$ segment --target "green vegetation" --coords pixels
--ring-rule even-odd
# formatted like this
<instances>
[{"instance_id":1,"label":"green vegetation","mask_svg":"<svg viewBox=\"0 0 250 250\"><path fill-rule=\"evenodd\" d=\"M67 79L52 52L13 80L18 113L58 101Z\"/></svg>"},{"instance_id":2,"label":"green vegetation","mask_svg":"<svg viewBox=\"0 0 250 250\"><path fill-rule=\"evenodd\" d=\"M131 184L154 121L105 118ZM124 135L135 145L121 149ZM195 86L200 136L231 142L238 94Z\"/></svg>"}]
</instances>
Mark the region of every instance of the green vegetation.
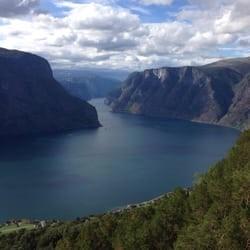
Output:
<instances>
[{"instance_id":1,"label":"green vegetation","mask_svg":"<svg viewBox=\"0 0 250 250\"><path fill-rule=\"evenodd\" d=\"M18 226L14 224L8 225L7 225L0 227L0 234L6 234L18 231L23 229L28 230L34 229L35 225L33 224L28 224L22 223Z\"/></svg>"},{"instance_id":2,"label":"green vegetation","mask_svg":"<svg viewBox=\"0 0 250 250\"><path fill-rule=\"evenodd\" d=\"M40 222L36 221L24 220L25 219L21 220L17 220L9 221L3 224L0 224L0 235L5 234L7 234L19 231L20 230L31 230L39 227L40 226Z\"/></svg>"},{"instance_id":3,"label":"green vegetation","mask_svg":"<svg viewBox=\"0 0 250 250\"><path fill-rule=\"evenodd\" d=\"M172 193L150 205L123 211L119 213L108 213L104 215L82 219L66 223L59 223L40 229L29 231L25 230L0 236L0 249L55 249L59 250L96 249L115 249L119 250L148 249L183 249L187 250L214 249L228 249L232 250L245 249L250 236L250 131L245 131L236 144L225 159L219 162L205 174L199 178L191 191L177 189Z\"/></svg>"}]
</instances>

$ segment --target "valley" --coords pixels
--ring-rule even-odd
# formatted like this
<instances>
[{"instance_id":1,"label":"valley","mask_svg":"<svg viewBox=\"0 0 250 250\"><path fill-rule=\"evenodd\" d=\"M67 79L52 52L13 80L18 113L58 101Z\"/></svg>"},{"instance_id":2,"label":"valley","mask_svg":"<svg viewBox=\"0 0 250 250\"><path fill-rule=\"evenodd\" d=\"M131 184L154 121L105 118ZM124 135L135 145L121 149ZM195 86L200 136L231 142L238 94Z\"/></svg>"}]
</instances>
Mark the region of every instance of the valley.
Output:
<instances>
[{"instance_id":1,"label":"valley","mask_svg":"<svg viewBox=\"0 0 250 250\"><path fill-rule=\"evenodd\" d=\"M238 130L184 121L141 117L111 113L109 107L104 104L104 99L95 99L90 102L97 109L99 120L103 126L94 130L83 130L54 135L7 140L2 140L0 144L0 164L1 168L0 195L4 204L1 208L0 220L3 222L10 219L56 219L65 220L87 215L100 213L126 205L145 201L170 191L177 186L188 187L192 185L195 174L205 172L209 166L221 158L233 144L239 134Z\"/></svg>"}]
</instances>

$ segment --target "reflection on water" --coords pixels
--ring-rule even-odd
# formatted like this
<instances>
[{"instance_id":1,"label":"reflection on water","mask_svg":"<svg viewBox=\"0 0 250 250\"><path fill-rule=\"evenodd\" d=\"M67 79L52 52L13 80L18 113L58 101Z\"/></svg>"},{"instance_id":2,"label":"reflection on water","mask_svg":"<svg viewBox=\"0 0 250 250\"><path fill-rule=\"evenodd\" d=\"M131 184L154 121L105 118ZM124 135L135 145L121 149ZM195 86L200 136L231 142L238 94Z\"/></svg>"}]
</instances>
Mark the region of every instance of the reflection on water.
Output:
<instances>
[{"instance_id":1,"label":"reflection on water","mask_svg":"<svg viewBox=\"0 0 250 250\"><path fill-rule=\"evenodd\" d=\"M206 171L208 166L224 156L226 151L231 147L239 133L232 129L182 121L154 119L123 114L113 114L109 112L109 108L103 104L103 99L92 100L98 111L100 121L104 126L96 130L84 130L60 135L12 141L0 141L0 195L1 199L0 220L4 220L12 218L48 218L71 219L80 216L102 212L115 207L151 198L179 186L188 186L192 184L194 173Z\"/></svg>"}]
</instances>

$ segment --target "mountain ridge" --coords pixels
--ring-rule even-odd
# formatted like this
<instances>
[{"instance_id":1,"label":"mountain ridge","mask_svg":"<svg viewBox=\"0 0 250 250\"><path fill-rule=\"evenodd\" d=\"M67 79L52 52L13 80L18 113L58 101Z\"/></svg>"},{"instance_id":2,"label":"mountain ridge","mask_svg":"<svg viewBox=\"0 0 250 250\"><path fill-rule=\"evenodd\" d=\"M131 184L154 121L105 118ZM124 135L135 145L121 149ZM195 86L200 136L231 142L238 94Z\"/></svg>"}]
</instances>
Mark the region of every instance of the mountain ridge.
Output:
<instances>
[{"instance_id":1,"label":"mountain ridge","mask_svg":"<svg viewBox=\"0 0 250 250\"><path fill-rule=\"evenodd\" d=\"M86 102L74 97L70 96L66 91L53 77L53 73L47 60L39 56L26 52L15 50L8 50L1 47L0 52L0 136L12 136L29 135L33 134L62 132L62 131L85 128L96 128L100 126L95 108Z\"/></svg>"},{"instance_id":2,"label":"mountain ridge","mask_svg":"<svg viewBox=\"0 0 250 250\"><path fill-rule=\"evenodd\" d=\"M54 70L54 76L57 80L70 94L86 101L91 99L96 98L106 97L108 93L120 86L121 81L117 80L113 78L109 78L106 76L98 75L92 72L68 70Z\"/></svg>"},{"instance_id":3,"label":"mountain ridge","mask_svg":"<svg viewBox=\"0 0 250 250\"><path fill-rule=\"evenodd\" d=\"M249 127L250 111L250 98L246 95L242 95L243 99L239 99L238 91L242 88L238 86L245 85L245 91L249 92L249 85L243 82L249 82L248 72L250 74L250 57L240 59L224 60L202 66L163 67L154 69L147 69L141 72L135 72L130 75L119 90L117 90L109 95L106 102L111 106L113 112L125 112L143 115L188 120L234 127L243 130ZM240 100L243 110L239 118L240 122L236 123L239 110L233 109ZM223 119L230 110L230 115L227 119Z\"/></svg>"}]
</instances>

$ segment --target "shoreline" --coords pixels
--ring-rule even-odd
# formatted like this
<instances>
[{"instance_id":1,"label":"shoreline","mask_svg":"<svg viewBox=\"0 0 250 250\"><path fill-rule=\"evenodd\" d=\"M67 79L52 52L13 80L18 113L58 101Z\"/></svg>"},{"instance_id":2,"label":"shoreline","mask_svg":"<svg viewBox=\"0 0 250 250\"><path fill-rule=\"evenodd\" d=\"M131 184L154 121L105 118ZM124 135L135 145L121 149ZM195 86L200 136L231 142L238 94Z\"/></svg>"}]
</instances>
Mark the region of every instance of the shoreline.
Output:
<instances>
[{"instance_id":1,"label":"shoreline","mask_svg":"<svg viewBox=\"0 0 250 250\"><path fill-rule=\"evenodd\" d=\"M29 219L25 218L19 219L10 219L0 223L0 229L4 226L10 226L17 225L16 231L20 230L19 226L16 224L24 222L27 224L34 225L34 228L31 228L34 230L59 223L72 222L76 221L80 221L84 222L97 217L109 214L119 214L121 213L130 211L137 208L141 208L146 207L152 205L165 198L168 198L175 192L171 191L155 197L149 200L142 201L142 202L126 204L126 205L118 207L115 207L104 212L99 214L91 214L81 217L80 216L75 218L75 219L66 220L54 219ZM191 188L180 188L190 194L191 190ZM37 225L41 225L42 226L37 226ZM1 236L1 231L0 234Z\"/></svg>"},{"instance_id":2,"label":"shoreline","mask_svg":"<svg viewBox=\"0 0 250 250\"><path fill-rule=\"evenodd\" d=\"M137 113L133 113L128 111L115 111L109 106L111 105L105 104L111 108L110 112L119 114L123 114L135 116L139 116L147 118L153 118L165 120L182 121L184 121L192 123L202 124L206 125L210 125L218 127L226 128L235 130L239 132L241 132L245 131L250 128L241 128L228 125L222 124L216 122L212 122L196 120L191 120L182 118L172 117L153 115L149 115Z\"/></svg>"},{"instance_id":3,"label":"shoreline","mask_svg":"<svg viewBox=\"0 0 250 250\"><path fill-rule=\"evenodd\" d=\"M112 209L110 211L103 213L106 214L114 214L121 213L127 211L129 211L135 208L140 208L148 206L154 204L159 201L160 201L165 198L168 198L175 192L171 191L166 193L165 193L149 200L144 201L137 203L128 204L124 206ZM185 191L189 194L191 193L191 188L180 188Z\"/></svg>"}]
</instances>

